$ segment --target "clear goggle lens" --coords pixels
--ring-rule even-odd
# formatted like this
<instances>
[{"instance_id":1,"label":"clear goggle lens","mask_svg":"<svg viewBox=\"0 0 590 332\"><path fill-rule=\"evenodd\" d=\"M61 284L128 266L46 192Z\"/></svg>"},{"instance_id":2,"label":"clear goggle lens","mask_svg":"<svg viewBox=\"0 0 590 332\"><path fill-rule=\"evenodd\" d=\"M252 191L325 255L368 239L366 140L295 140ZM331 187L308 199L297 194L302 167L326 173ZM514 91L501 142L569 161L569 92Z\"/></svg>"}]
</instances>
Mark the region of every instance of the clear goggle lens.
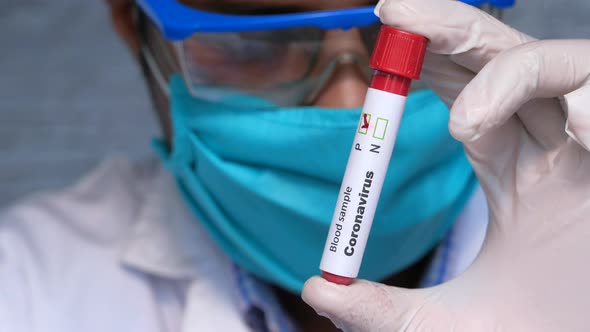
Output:
<instances>
[{"instance_id":1,"label":"clear goggle lens","mask_svg":"<svg viewBox=\"0 0 590 332\"><path fill-rule=\"evenodd\" d=\"M368 66L369 50L373 47L380 25L375 24L370 26L343 31L326 31L316 28L296 28L256 32L212 33L197 33L185 40L176 44L183 73L192 95L198 98L220 102L244 104L248 100L256 101L256 98L238 98L244 95L257 97L269 101L269 105L286 106L302 105L313 101L315 96L339 65L355 65L368 82L371 72Z\"/></svg>"}]
</instances>

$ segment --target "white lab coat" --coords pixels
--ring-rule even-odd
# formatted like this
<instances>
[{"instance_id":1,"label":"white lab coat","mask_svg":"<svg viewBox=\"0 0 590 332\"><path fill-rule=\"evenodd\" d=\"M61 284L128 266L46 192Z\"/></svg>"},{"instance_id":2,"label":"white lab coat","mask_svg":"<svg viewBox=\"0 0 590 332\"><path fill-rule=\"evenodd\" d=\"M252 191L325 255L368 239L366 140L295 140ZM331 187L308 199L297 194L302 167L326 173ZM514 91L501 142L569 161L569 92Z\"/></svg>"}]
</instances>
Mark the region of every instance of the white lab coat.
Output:
<instances>
[{"instance_id":1,"label":"white lab coat","mask_svg":"<svg viewBox=\"0 0 590 332\"><path fill-rule=\"evenodd\" d=\"M249 331L239 309L239 297L231 279L232 264L209 239L184 205L169 174L155 161L135 165L124 159L114 159L104 163L72 187L62 191L38 194L0 212L0 332L106 332ZM487 219L482 194L477 194L461 219L469 221ZM450 269L461 270L477 252L483 235L480 224L478 234L471 232L467 242L476 250L470 249Z\"/></svg>"}]
</instances>

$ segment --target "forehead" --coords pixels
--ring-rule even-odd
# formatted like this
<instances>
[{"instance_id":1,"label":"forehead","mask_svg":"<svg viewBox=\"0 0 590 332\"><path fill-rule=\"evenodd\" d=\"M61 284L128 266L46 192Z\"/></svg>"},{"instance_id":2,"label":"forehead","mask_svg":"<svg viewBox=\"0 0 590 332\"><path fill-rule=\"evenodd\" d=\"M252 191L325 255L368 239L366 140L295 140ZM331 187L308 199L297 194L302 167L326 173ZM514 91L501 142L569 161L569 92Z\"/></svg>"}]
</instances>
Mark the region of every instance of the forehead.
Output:
<instances>
[{"instance_id":1,"label":"forehead","mask_svg":"<svg viewBox=\"0 0 590 332\"><path fill-rule=\"evenodd\" d=\"M220 12L242 13L251 13L294 12L320 10L348 8L377 4L377 0L179 0L179 2L191 7L204 10L208 10Z\"/></svg>"}]
</instances>

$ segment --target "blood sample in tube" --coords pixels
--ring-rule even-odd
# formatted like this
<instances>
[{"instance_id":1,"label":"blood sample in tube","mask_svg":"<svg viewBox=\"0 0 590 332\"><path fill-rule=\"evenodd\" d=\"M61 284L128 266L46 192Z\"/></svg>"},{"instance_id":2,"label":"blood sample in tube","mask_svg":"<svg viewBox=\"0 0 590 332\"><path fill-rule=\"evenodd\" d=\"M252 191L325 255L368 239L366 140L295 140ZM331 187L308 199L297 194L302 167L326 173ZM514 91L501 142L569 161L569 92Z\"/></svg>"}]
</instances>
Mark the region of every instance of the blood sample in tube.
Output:
<instances>
[{"instance_id":1,"label":"blood sample in tube","mask_svg":"<svg viewBox=\"0 0 590 332\"><path fill-rule=\"evenodd\" d=\"M366 97L344 175L320 265L321 274L326 280L339 284L349 285L358 276L363 255L394 146L398 130L403 113L411 81L419 78L426 49L427 39L422 36L403 31L387 26L382 26L370 61L370 67L375 70Z\"/></svg>"}]
</instances>

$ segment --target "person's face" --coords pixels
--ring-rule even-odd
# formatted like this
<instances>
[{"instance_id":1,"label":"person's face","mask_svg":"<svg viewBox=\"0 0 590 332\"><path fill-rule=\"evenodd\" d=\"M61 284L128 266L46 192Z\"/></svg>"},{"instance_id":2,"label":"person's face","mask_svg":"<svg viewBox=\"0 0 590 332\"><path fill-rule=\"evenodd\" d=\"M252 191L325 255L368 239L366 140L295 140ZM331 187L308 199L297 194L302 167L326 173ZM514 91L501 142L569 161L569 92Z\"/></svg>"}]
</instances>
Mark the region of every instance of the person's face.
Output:
<instances>
[{"instance_id":1,"label":"person's face","mask_svg":"<svg viewBox=\"0 0 590 332\"><path fill-rule=\"evenodd\" d=\"M179 0L184 4L202 10L238 14L267 14L291 12L297 12L358 7L377 4L377 0L230 0ZM312 103L315 106L333 108L352 108L362 106L368 86L365 74L360 72L357 64L344 62L339 64ZM140 46L138 33L133 22L133 7L132 0L108 0L111 7L112 18L115 29L134 54L138 55ZM337 40L342 42L330 44L330 50L321 54L327 60L340 52L353 49L357 51L362 49L368 59L371 50L367 50L361 38L359 38L357 28L346 31L336 30L328 31L331 35L332 40ZM408 287L414 286L424 268L427 257L421 263L396 276L395 280L387 283ZM157 92L153 88L157 84L150 84L157 107L166 138L170 138L169 118L166 106L157 102ZM318 63L323 61L319 58Z\"/></svg>"}]
</instances>

